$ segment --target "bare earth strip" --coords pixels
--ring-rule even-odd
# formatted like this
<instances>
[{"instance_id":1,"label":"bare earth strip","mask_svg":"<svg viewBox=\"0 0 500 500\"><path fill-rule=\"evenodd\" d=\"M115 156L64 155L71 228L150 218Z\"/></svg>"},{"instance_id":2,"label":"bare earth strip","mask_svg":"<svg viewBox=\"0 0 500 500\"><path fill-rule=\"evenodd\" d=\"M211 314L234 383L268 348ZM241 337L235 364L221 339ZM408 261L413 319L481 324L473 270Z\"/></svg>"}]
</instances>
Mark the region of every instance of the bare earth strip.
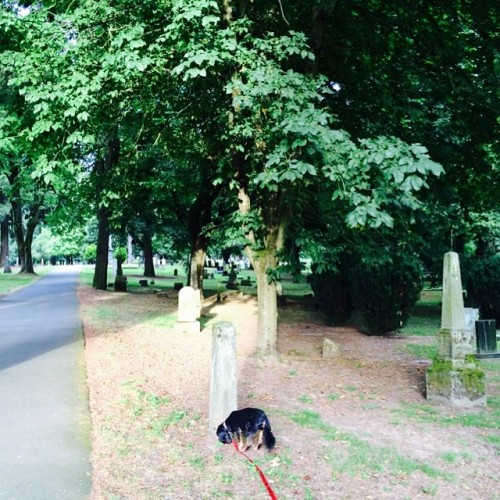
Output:
<instances>
[{"instance_id":1,"label":"bare earth strip","mask_svg":"<svg viewBox=\"0 0 500 500\"><path fill-rule=\"evenodd\" d=\"M167 298L148 293L120 294L81 288L79 293L86 344L86 358L93 430L93 499L193 499L212 498L261 499L269 497L254 468L231 447L221 445L207 432L212 324L225 319L237 325L239 407L252 406L263 408L270 418L278 445L274 452L250 452L266 475L279 498L392 499L439 498L498 499L500 462L498 451L489 439L499 431L439 422L465 413L440 406L427 404L423 394L426 362L411 357L404 348L406 343L428 344L434 340L423 337L392 339L365 336L350 328L325 327L309 304L287 304L280 309L280 361L263 361L252 356L256 342L256 299L238 294L229 295L220 305L212 297L204 305L203 331L199 335L178 334L173 327L177 303L176 293L172 291ZM320 347L325 336L341 345L342 357L323 362ZM498 395L500 383L496 380L488 384L489 393ZM493 411L489 408L467 413Z\"/></svg>"}]
</instances>

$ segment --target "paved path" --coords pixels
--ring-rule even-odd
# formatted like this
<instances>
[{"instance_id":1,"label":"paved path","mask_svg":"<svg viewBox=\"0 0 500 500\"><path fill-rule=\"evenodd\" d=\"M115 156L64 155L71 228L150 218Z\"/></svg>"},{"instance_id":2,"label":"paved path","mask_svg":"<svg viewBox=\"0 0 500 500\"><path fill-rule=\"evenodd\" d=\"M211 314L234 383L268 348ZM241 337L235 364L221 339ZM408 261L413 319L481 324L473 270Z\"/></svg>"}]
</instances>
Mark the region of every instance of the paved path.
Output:
<instances>
[{"instance_id":1,"label":"paved path","mask_svg":"<svg viewBox=\"0 0 500 500\"><path fill-rule=\"evenodd\" d=\"M82 331L78 303L75 291L78 280L78 267L61 266L31 285L0 299L0 499L17 500L71 500L88 499L90 490L91 472L89 460L90 448L90 422L86 389Z\"/></svg>"}]
</instances>

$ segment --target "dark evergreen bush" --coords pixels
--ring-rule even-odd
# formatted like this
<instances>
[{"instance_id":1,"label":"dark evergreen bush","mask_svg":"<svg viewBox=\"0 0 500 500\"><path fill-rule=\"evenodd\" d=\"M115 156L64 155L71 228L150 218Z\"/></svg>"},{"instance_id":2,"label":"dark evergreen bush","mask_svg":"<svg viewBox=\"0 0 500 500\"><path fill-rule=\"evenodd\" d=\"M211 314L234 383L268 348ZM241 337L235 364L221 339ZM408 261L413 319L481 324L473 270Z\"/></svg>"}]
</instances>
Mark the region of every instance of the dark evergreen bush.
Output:
<instances>
[{"instance_id":1,"label":"dark evergreen bush","mask_svg":"<svg viewBox=\"0 0 500 500\"><path fill-rule=\"evenodd\" d=\"M310 278L310 282L315 298L316 307L326 315L327 320L327 324L338 326L344 324L349 318L353 310L351 298L348 283L347 269L342 268L338 271L326 271L319 273L313 272Z\"/></svg>"},{"instance_id":2,"label":"dark evergreen bush","mask_svg":"<svg viewBox=\"0 0 500 500\"><path fill-rule=\"evenodd\" d=\"M422 268L416 259L399 255L393 257L392 262L372 264L359 264L353 269L351 283L352 296L355 307L360 313L364 326L369 334L382 334L396 331L406 324L413 306L418 299L423 286Z\"/></svg>"},{"instance_id":3,"label":"dark evergreen bush","mask_svg":"<svg viewBox=\"0 0 500 500\"><path fill-rule=\"evenodd\" d=\"M498 326L500 323L500 255L477 261L472 265L468 275L466 288L469 295L480 310L480 315L482 319L495 319Z\"/></svg>"}]
</instances>

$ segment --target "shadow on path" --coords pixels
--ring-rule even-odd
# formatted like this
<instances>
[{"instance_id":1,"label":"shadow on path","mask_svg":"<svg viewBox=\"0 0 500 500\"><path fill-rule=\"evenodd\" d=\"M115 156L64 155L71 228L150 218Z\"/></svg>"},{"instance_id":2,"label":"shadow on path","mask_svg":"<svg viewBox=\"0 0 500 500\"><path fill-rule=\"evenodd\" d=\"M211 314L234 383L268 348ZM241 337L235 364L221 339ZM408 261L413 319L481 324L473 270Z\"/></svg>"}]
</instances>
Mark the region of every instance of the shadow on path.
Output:
<instances>
[{"instance_id":1,"label":"shadow on path","mask_svg":"<svg viewBox=\"0 0 500 500\"><path fill-rule=\"evenodd\" d=\"M52 273L18 291L0 299L0 399L2 407L0 420L0 499L83 499L89 496L91 479L89 457L89 417L85 378L83 339L76 290L80 269L69 267L54 268Z\"/></svg>"}]
</instances>

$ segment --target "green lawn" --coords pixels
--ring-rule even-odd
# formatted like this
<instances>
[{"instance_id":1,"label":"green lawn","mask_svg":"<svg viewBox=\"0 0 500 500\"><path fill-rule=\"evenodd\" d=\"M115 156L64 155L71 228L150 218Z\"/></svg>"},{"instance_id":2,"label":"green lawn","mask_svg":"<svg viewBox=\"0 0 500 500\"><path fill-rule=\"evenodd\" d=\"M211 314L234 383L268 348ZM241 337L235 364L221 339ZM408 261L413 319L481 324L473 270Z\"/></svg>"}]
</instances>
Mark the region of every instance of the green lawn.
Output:
<instances>
[{"instance_id":1,"label":"green lawn","mask_svg":"<svg viewBox=\"0 0 500 500\"><path fill-rule=\"evenodd\" d=\"M441 298L442 294L441 290L430 290L426 289L421 292L421 298L414 306L412 313L406 326L401 329L401 333L408 335L431 336L436 334L440 327L441 323Z\"/></svg>"},{"instance_id":2,"label":"green lawn","mask_svg":"<svg viewBox=\"0 0 500 500\"><path fill-rule=\"evenodd\" d=\"M17 289L27 285L45 275L49 273L52 267L48 266L43 266L41 267L36 267L35 269L36 275L24 274L18 274L18 271L14 268L12 273L7 274L3 273L0 274L0 294L4 294L13 292Z\"/></svg>"}]
</instances>

